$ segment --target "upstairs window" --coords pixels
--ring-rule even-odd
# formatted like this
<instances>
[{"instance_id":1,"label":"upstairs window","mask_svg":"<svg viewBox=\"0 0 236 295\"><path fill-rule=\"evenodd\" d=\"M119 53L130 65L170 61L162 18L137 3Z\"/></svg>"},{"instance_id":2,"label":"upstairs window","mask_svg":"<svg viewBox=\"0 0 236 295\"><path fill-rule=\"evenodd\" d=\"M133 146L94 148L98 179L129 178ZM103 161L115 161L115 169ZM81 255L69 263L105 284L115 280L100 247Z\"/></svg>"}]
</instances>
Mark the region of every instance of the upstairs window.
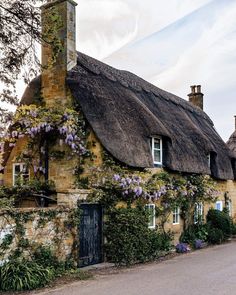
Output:
<instances>
[{"instance_id":1,"label":"upstairs window","mask_svg":"<svg viewBox=\"0 0 236 295\"><path fill-rule=\"evenodd\" d=\"M147 204L146 206L145 204L145 209L148 211L149 215L149 217L148 228L155 229L156 224L155 215L155 204Z\"/></svg>"},{"instance_id":2,"label":"upstairs window","mask_svg":"<svg viewBox=\"0 0 236 295\"><path fill-rule=\"evenodd\" d=\"M162 152L163 154L162 139L160 138L154 137L151 139L151 143L152 155L154 164L158 165L162 165Z\"/></svg>"},{"instance_id":3,"label":"upstairs window","mask_svg":"<svg viewBox=\"0 0 236 295\"><path fill-rule=\"evenodd\" d=\"M29 179L29 170L26 164L22 163L17 163L13 164L13 185L19 184L23 184L27 182Z\"/></svg>"}]
</instances>

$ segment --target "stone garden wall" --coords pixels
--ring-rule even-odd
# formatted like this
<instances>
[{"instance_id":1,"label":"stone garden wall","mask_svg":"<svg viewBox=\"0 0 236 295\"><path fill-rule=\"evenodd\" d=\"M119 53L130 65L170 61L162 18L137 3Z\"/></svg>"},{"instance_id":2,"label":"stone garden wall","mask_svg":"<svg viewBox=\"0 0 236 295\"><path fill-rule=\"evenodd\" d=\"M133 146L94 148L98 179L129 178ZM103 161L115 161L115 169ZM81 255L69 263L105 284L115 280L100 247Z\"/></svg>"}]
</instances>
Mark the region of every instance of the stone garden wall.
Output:
<instances>
[{"instance_id":1,"label":"stone garden wall","mask_svg":"<svg viewBox=\"0 0 236 295\"><path fill-rule=\"evenodd\" d=\"M78 215L78 210L74 209L54 208L50 209L17 209L0 211L0 264L3 264L11 256L28 256L32 254L34 250L41 246L47 246L56 255L59 260L63 261L71 259L71 260L76 261L77 257L77 236Z\"/></svg>"}]
</instances>

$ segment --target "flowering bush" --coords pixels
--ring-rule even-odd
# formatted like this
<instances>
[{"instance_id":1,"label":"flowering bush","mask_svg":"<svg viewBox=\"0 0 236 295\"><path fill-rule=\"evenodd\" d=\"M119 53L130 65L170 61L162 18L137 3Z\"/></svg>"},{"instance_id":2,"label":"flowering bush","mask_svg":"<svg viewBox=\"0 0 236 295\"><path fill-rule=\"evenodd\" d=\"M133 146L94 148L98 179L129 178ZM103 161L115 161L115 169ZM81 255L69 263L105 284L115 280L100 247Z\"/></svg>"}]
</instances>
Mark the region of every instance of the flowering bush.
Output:
<instances>
[{"instance_id":1,"label":"flowering bush","mask_svg":"<svg viewBox=\"0 0 236 295\"><path fill-rule=\"evenodd\" d=\"M203 247L203 241L198 239L196 241L195 239L194 248L197 249L202 249Z\"/></svg>"},{"instance_id":2,"label":"flowering bush","mask_svg":"<svg viewBox=\"0 0 236 295\"><path fill-rule=\"evenodd\" d=\"M187 244L184 243L180 243L176 245L176 252L179 253L188 253L186 252L190 251L190 249Z\"/></svg>"}]
</instances>

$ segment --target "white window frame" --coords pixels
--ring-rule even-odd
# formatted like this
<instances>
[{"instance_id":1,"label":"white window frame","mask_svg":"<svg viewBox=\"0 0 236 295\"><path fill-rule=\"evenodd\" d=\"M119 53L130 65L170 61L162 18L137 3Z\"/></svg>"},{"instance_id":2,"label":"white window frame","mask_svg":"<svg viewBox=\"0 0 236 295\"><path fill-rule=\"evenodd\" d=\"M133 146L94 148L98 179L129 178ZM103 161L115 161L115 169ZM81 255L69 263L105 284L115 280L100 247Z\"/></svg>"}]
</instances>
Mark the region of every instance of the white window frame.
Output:
<instances>
[{"instance_id":1,"label":"white window frame","mask_svg":"<svg viewBox=\"0 0 236 295\"><path fill-rule=\"evenodd\" d=\"M146 204L145 207L146 210L148 210L148 212L152 212L152 215L149 216L152 216L148 218L152 218L152 222L149 221L148 224L148 228L153 229L155 229L156 225L155 209L155 204L151 203L150 204ZM149 209L152 208L152 211Z\"/></svg>"},{"instance_id":2,"label":"white window frame","mask_svg":"<svg viewBox=\"0 0 236 295\"><path fill-rule=\"evenodd\" d=\"M20 166L20 174L23 170L24 166L26 166L26 164L24 163L13 163L13 169L12 173L13 179L13 186L16 185L16 176L17 176L15 172L15 168L16 166ZM27 175L28 175L28 179L30 179L30 171L28 168L28 173L24 175ZM22 182L23 179L22 175L23 177L23 175L22 173L20 181Z\"/></svg>"},{"instance_id":3,"label":"white window frame","mask_svg":"<svg viewBox=\"0 0 236 295\"><path fill-rule=\"evenodd\" d=\"M173 213L172 215L173 221L173 225L177 225L180 224L180 209L177 205L177 207L175 207L172 213Z\"/></svg>"},{"instance_id":4,"label":"white window frame","mask_svg":"<svg viewBox=\"0 0 236 295\"><path fill-rule=\"evenodd\" d=\"M151 140L151 147L152 151L153 163L158 165L162 165L163 159L163 149L162 138L160 137L152 137ZM160 151L160 162L154 160L154 151L156 150ZM160 142L160 149L155 149L154 146L155 140L159 140Z\"/></svg>"},{"instance_id":5,"label":"white window frame","mask_svg":"<svg viewBox=\"0 0 236 295\"><path fill-rule=\"evenodd\" d=\"M197 203L195 203L194 214L194 224L198 223L199 221L202 222L203 220L203 203L201 202ZM200 218L201 216L201 220Z\"/></svg>"},{"instance_id":6,"label":"white window frame","mask_svg":"<svg viewBox=\"0 0 236 295\"><path fill-rule=\"evenodd\" d=\"M216 201L215 205L215 209L221 211L223 211L223 201ZM220 205L220 209L217 209L217 206Z\"/></svg>"}]
</instances>

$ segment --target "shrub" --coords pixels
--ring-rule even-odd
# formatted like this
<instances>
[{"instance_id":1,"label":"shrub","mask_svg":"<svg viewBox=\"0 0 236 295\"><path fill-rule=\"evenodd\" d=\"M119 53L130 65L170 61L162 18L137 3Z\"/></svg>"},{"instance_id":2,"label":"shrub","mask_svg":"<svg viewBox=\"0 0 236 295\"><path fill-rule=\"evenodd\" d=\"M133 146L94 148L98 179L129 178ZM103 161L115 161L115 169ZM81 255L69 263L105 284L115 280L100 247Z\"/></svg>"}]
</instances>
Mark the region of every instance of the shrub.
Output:
<instances>
[{"instance_id":1,"label":"shrub","mask_svg":"<svg viewBox=\"0 0 236 295\"><path fill-rule=\"evenodd\" d=\"M34 260L37 264L51 269L55 275L59 275L63 273L64 272L66 267L64 262L62 262L58 261L58 258L54 255L49 247L41 246L39 246L35 251L33 255L33 262Z\"/></svg>"},{"instance_id":2,"label":"shrub","mask_svg":"<svg viewBox=\"0 0 236 295\"><path fill-rule=\"evenodd\" d=\"M10 261L6 263L0 267L0 290L5 291L9 291L13 290L15 291L30 290L45 286L45 285L51 281L53 277L53 273L51 269L42 266L33 261L29 261L25 259L19 260Z\"/></svg>"},{"instance_id":3,"label":"shrub","mask_svg":"<svg viewBox=\"0 0 236 295\"><path fill-rule=\"evenodd\" d=\"M218 244L222 243L222 242L224 239L224 234L222 230L218 228L210 228L208 236L208 239L209 243L214 244Z\"/></svg>"},{"instance_id":4,"label":"shrub","mask_svg":"<svg viewBox=\"0 0 236 295\"><path fill-rule=\"evenodd\" d=\"M224 212L218 211L220 210L210 209L208 212L207 217L207 221L210 227L209 231L209 235L212 230L212 228L220 229L222 231L223 235L223 240L224 240L230 237L232 233L231 223L232 225L232 223L230 218L228 214Z\"/></svg>"},{"instance_id":5,"label":"shrub","mask_svg":"<svg viewBox=\"0 0 236 295\"><path fill-rule=\"evenodd\" d=\"M105 248L107 259L119 265L130 265L138 262L142 262L154 259L160 255L160 251L166 250L170 247L171 235L169 234L160 234L154 230L148 229L148 214L146 210L141 208L118 208L112 209L108 212L108 218L105 229L105 234L107 241Z\"/></svg>"},{"instance_id":6,"label":"shrub","mask_svg":"<svg viewBox=\"0 0 236 295\"><path fill-rule=\"evenodd\" d=\"M188 245L185 243L180 243L176 245L176 252L179 253L187 253L187 252L189 249Z\"/></svg>"},{"instance_id":7,"label":"shrub","mask_svg":"<svg viewBox=\"0 0 236 295\"><path fill-rule=\"evenodd\" d=\"M180 238L180 242L186 243L190 244L194 246L196 240L198 240L207 241L208 235L208 225L206 224L195 224L190 226L181 234Z\"/></svg>"}]
</instances>

